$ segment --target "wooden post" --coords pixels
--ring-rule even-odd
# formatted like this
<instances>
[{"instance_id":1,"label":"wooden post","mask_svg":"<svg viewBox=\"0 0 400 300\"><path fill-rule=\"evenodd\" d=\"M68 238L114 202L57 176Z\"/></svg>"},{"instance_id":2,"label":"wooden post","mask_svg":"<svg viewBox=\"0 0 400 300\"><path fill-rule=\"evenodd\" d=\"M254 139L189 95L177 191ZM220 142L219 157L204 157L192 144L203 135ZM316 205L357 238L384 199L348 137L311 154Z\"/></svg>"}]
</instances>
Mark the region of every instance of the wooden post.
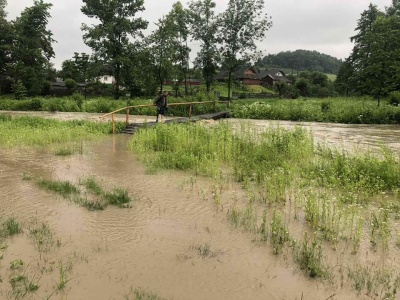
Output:
<instances>
[{"instance_id":1,"label":"wooden post","mask_svg":"<svg viewBox=\"0 0 400 300\"><path fill-rule=\"evenodd\" d=\"M115 125L114 114L112 114L112 133L115 134Z\"/></svg>"},{"instance_id":2,"label":"wooden post","mask_svg":"<svg viewBox=\"0 0 400 300\"><path fill-rule=\"evenodd\" d=\"M192 104L190 104L189 109L189 119L191 117L192 113Z\"/></svg>"},{"instance_id":3,"label":"wooden post","mask_svg":"<svg viewBox=\"0 0 400 300\"><path fill-rule=\"evenodd\" d=\"M129 114L130 110L128 107L126 110L126 124L128 127L129 123Z\"/></svg>"}]
</instances>

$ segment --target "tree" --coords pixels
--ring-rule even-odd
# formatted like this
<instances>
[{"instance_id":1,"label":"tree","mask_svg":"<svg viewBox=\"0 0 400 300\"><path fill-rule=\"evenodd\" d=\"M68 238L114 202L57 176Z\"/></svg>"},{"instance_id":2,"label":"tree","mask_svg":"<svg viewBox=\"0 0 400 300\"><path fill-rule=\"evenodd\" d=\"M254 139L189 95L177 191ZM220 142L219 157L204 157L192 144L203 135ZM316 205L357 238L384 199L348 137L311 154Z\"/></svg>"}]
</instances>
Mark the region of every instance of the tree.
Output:
<instances>
[{"instance_id":1,"label":"tree","mask_svg":"<svg viewBox=\"0 0 400 300\"><path fill-rule=\"evenodd\" d=\"M13 89L14 97L16 100L20 100L25 98L27 94L27 91L22 81L20 79L13 84Z\"/></svg>"},{"instance_id":2,"label":"tree","mask_svg":"<svg viewBox=\"0 0 400 300\"><path fill-rule=\"evenodd\" d=\"M131 97L135 96L148 95L154 95L157 89L158 83L157 77L155 75L158 69L154 62L154 58L149 48L147 48L145 44L141 43L136 43L131 45L128 50L128 55L126 60L124 63L123 73L124 85L129 88Z\"/></svg>"},{"instance_id":3,"label":"tree","mask_svg":"<svg viewBox=\"0 0 400 300\"><path fill-rule=\"evenodd\" d=\"M400 0L392 0L392 5L386 8L386 15L389 16L395 16L400 17Z\"/></svg>"},{"instance_id":4,"label":"tree","mask_svg":"<svg viewBox=\"0 0 400 300\"><path fill-rule=\"evenodd\" d=\"M77 86L77 84L75 80L71 78L67 78L65 81L65 84L67 88L70 92L75 90Z\"/></svg>"},{"instance_id":5,"label":"tree","mask_svg":"<svg viewBox=\"0 0 400 300\"><path fill-rule=\"evenodd\" d=\"M334 83L335 89L338 93L343 94L347 96L354 90L352 82L354 77L354 74L352 66L348 59L346 59L342 64L337 75L336 79Z\"/></svg>"},{"instance_id":6,"label":"tree","mask_svg":"<svg viewBox=\"0 0 400 300\"><path fill-rule=\"evenodd\" d=\"M7 0L0 0L0 94L4 92L4 90L10 90L7 86L6 77L7 79L8 66L11 61L11 53L13 38L13 28L11 23L6 20L7 13L5 12L5 8L7 4Z\"/></svg>"},{"instance_id":7,"label":"tree","mask_svg":"<svg viewBox=\"0 0 400 300\"><path fill-rule=\"evenodd\" d=\"M265 13L263 15L264 0L229 0L228 6L227 10L219 15L218 19L221 29L218 34L218 40L221 45L220 51L223 59L223 64L228 70L228 99L230 99L230 95L232 79L232 73L240 64L242 60L249 60L254 57L257 48L255 42L264 38L267 30L273 25Z\"/></svg>"},{"instance_id":8,"label":"tree","mask_svg":"<svg viewBox=\"0 0 400 300\"><path fill-rule=\"evenodd\" d=\"M362 94L365 94L368 87L366 83L367 78L366 77L365 69L369 64L369 60L371 53L371 48L370 39L367 39L367 36L372 30L373 25L375 21L382 13L378 10L377 6L371 3L368 8L361 15L361 17L358 21L356 29L355 30L359 32L354 36L349 39L355 43L353 50L350 56L351 64L355 74L354 78L355 80L353 83L355 88Z\"/></svg>"},{"instance_id":9,"label":"tree","mask_svg":"<svg viewBox=\"0 0 400 300\"><path fill-rule=\"evenodd\" d=\"M173 44L174 50L173 61L177 69L178 80L177 82L178 86L184 80L185 91L185 95L188 95L187 78L189 66L189 57L190 49L187 44L188 37L189 33L188 25L188 12L183 7L180 1L174 3L171 12L167 16L170 20L171 28L174 35L170 37L171 41Z\"/></svg>"},{"instance_id":10,"label":"tree","mask_svg":"<svg viewBox=\"0 0 400 300\"><path fill-rule=\"evenodd\" d=\"M175 49L173 39L170 37L175 35L172 19L164 16L155 24L157 27L147 39L147 46L150 51L152 58L153 64L157 66L157 70L156 73L159 81L160 91L163 90L163 84L165 80L172 77L173 71L173 67L174 53Z\"/></svg>"},{"instance_id":11,"label":"tree","mask_svg":"<svg viewBox=\"0 0 400 300\"><path fill-rule=\"evenodd\" d=\"M303 97L308 95L310 87L310 83L309 80L303 77L296 81L295 85L298 90L300 91L300 95L303 96Z\"/></svg>"},{"instance_id":12,"label":"tree","mask_svg":"<svg viewBox=\"0 0 400 300\"><path fill-rule=\"evenodd\" d=\"M306 70L311 71L318 71L326 73L337 74L342 62L342 61L332 56L314 51L305 50L297 49L299 50L282 52L275 54L270 54L266 56L257 62L256 66L263 68L267 67L270 68L285 68L290 69L297 72Z\"/></svg>"},{"instance_id":13,"label":"tree","mask_svg":"<svg viewBox=\"0 0 400 300\"><path fill-rule=\"evenodd\" d=\"M191 28L191 34L194 40L201 42L201 47L200 51L197 55L195 62L196 66L202 69L202 74L206 84L207 93L209 93L216 73L219 57L217 47L217 40L216 36L218 29L217 19L214 12L214 9L216 5L214 1L210 0L200 0L196 1L189 2L189 12L190 10L189 20Z\"/></svg>"},{"instance_id":14,"label":"tree","mask_svg":"<svg viewBox=\"0 0 400 300\"><path fill-rule=\"evenodd\" d=\"M376 98L378 106L380 105L380 98L384 95L399 88L400 76L400 18L395 15L387 17L380 16L374 23L371 31L366 35L366 39L369 44L371 49L368 64L363 70L363 74L366 79L365 86L366 92Z\"/></svg>"},{"instance_id":15,"label":"tree","mask_svg":"<svg viewBox=\"0 0 400 300\"><path fill-rule=\"evenodd\" d=\"M30 96L41 94L48 84L49 71L53 72L52 66L49 61L55 55L52 46L53 40L51 31L47 30L48 19L50 18L49 10L53 4L43 2L43 0L35 0L33 6L26 8L14 22L15 33L14 38L11 57L12 61L11 69L14 82L22 81Z\"/></svg>"},{"instance_id":16,"label":"tree","mask_svg":"<svg viewBox=\"0 0 400 300\"><path fill-rule=\"evenodd\" d=\"M73 59L69 59L62 62L61 69L58 73L58 77L59 77L65 81L65 80L69 78L72 79L77 82L83 82L82 77L76 64L74 60Z\"/></svg>"},{"instance_id":17,"label":"tree","mask_svg":"<svg viewBox=\"0 0 400 300\"><path fill-rule=\"evenodd\" d=\"M362 13L357 25L358 33L350 39L355 43L355 45L351 54L347 60L337 81L336 86L348 88L360 94L367 94L376 98L379 107L381 97L391 92L400 88L399 79L400 81L400 31L400 1L393 0L391 7L386 8L386 13L379 11L375 5L370 4L367 10Z\"/></svg>"},{"instance_id":18,"label":"tree","mask_svg":"<svg viewBox=\"0 0 400 300\"><path fill-rule=\"evenodd\" d=\"M113 74L115 78L115 98L118 99L120 94L121 74L121 69L123 66L123 61L127 54L127 48L130 43L129 38L143 37L142 30L147 28L148 22L139 17L135 17L137 13L144 10L144 0L110 0L106 1L96 0L83 0L84 4L81 9L84 14L91 18L95 18L99 20L101 24L89 26L83 23L82 29L85 33L83 36L85 44L92 48L95 53L95 55L111 65L113 69Z\"/></svg>"}]
</instances>

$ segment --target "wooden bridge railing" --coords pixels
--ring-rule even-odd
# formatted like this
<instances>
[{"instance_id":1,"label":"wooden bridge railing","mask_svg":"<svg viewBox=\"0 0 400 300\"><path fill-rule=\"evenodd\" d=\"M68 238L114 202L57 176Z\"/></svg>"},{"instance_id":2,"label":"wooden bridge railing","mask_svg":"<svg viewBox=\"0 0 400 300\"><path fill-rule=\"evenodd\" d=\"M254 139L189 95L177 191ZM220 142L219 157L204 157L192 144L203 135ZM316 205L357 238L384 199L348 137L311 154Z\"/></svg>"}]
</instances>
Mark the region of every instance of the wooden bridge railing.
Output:
<instances>
[{"instance_id":1,"label":"wooden bridge railing","mask_svg":"<svg viewBox=\"0 0 400 300\"><path fill-rule=\"evenodd\" d=\"M129 125L129 113L131 108L153 107L154 107L154 104L141 104L143 105L126 106L128 107L121 108L112 112L106 113L98 118L102 119L111 115L112 119L112 131L114 135L115 133L115 121L114 114L124 110L126 111L126 125ZM168 107L171 106L183 106L181 105L189 106L189 119L192 115L193 107L193 105L199 104L213 104L215 109L216 104L219 103L223 103L227 104L228 108L230 105L230 101L205 101L203 102L188 102L172 103L168 103Z\"/></svg>"}]
</instances>

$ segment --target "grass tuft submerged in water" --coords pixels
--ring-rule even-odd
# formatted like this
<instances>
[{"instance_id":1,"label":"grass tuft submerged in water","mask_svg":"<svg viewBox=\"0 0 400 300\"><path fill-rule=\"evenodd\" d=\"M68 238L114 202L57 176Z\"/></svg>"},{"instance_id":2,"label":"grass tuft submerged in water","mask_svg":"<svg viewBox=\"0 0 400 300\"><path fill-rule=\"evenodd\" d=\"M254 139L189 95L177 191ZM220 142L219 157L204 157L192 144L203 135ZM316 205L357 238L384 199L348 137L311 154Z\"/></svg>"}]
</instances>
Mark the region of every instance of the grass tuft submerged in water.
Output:
<instances>
[{"instance_id":1,"label":"grass tuft submerged in water","mask_svg":"<svg viewBox=\"0 0 400 300\"><path fill-rule=\"evenodd\" d=\"M129 207L129 204L134 201L129 195L127 190L120 187L116 187L111 191L105 191L94 178L90 177L91 178L81 179L77 186L69 181L57 181L42 179L37 180L36 183L41 187L47 190L52 191L60 195L64 198L69 199L75 203L90 210L104 210L108 205L112 205L120 207Z\"/></svg>"}]
</instances>

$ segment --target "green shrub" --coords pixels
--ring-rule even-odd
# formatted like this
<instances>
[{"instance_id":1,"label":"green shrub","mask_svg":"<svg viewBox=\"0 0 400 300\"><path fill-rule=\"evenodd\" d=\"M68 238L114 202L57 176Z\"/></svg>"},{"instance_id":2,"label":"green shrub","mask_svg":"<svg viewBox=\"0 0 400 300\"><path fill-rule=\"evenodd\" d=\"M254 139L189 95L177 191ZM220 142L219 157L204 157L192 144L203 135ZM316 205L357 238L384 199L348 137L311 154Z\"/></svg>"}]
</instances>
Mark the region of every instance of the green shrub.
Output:
<instances>
[{"instance_id":1,"label":"green shrub","mask_svg":"<svg viewBox=\"0 0 400 300\"><path fill-rule=\"evenodd\" d=\"M55 112L58 111L58 105L56 101L54 101L50 102L47 106L47 111L51 112Z\"/></svg>"},{"instance_id":2,"label":"green shrub","mask_svg":"<svg viewBox=\"0 0 400 300\"><path fill-rule=\"evenodd\" d=\"M25 98L27 94L27 90L22 81L20 80L18 80L13 86L13 90L15 99L20 100Z\"/></svg>"},{"instance_id":3,"label":"green shrub","mask_svg":"<svg viewBox=\"0 0 400 300\"><path fill-rule=\"evenodd\" d=\"M393 91L395 92L391 92L389 96L389 102L391 105L398 106L400 103L400 91Z\"/></svg>"},{"instance_id":4,"label":"green shrub","mask_svg":"<svg viewBox=\"0 0 400 300\"><path fill-rule=\"evenodd\" d=\"M71 98L75 101L77 105L80 110L82 109L82 105L84 100L84 96L82 96L82 95L78 93L74 93Z\"/></svg>"}]
</instances>

